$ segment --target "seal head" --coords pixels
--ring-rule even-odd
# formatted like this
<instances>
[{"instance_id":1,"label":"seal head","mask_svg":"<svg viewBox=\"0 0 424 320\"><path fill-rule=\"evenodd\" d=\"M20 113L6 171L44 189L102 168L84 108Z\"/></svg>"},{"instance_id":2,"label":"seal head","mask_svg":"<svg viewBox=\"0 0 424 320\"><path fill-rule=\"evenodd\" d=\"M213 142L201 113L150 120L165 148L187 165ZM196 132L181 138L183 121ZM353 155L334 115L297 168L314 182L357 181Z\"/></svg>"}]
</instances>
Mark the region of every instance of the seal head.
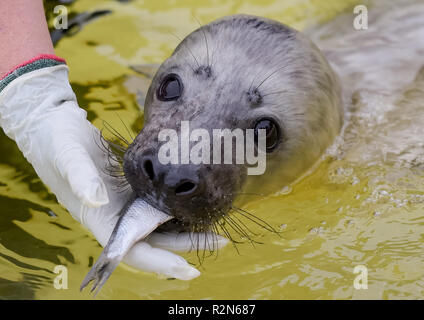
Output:
<instances>
[{"instance_id":1,"label":"seal head","mask_svg":"<svg viewBox=\"0 0 424 320\"><path fill-rule=\"evenodd\" d=\"M145 103L145 126L126 151L123 164L125 176L135 192L153 206L174 216L182 229L195 231L206 230L231 210L234 201L238 201L240 195L251 192L264 194L277 191L295 180L318 159L323 152L332 142L340 130L343 122L343 112L338 79L317 47L301 33L276 21L250 15L234 15L217 20L194 31L181 42L170 57L160 66L150 86ZM266 129L266 171L261 175L247 175L249 165L245 163L215 164L211 163L163 164L158 160L159 149L164 142L157 139L161 130L172 129L181 134L181 121L189 121L190 130L203 129L212 134L213 129Z\"/></svg>"}]
</instances>

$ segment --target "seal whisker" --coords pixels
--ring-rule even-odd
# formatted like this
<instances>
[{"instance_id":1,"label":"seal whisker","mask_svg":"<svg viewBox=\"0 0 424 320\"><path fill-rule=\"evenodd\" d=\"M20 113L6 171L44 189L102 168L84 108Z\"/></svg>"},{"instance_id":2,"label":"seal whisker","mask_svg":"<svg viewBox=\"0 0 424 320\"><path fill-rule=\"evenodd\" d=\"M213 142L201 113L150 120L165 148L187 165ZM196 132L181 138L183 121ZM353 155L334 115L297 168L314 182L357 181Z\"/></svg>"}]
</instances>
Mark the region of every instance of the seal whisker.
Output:
<instances>
[{"instance_id":1,"label":"seal whisker","mask_svg":"<svg viewBox=\"0 0 424 320\"><path fill-rule=\"evenodd\" d=\"M206 245L208 241L207 239L208 237L206 233L205 232L204 243L204 248L202 257L203 261L204 261L206 253Z\"/></svg>"},{"instance_id":2,"label":"seal whisker","mask_svg":"<svg viewBox=\"0 0 424 320\"><path fill-rule=\"evenodd\" d=\"M121 160L122 159L124 154L126 150L126 148L118 144L111 141L106 141L114 156L119 160Z\"/></svg>"},{"instance_id":3,"label":"seal whisker","mask_svg":"<svg viewBox=\"0 0 424 320\"><path fill-rule=\"evenodd\" d=\"M124 188L120 187L116 187L114 190L118 193L123 194L121 193L126 193L130 188L129 184L128 186L127 186Z\"/></svg>"},{"instance_id":4,"label":"seal whisker","mask_svg":"<svg viewBox=\"0 0 424 320\"><path fill-rule=\"evenodd\" d=\"M123 125L125 128L127 132L131 139L130 143L131 142L133 142L134 138L131 132L123 120L117 112L115 112L115 113L120 120Z\"/></svg>"},{"instance_id":5,"label":"seal whisker","mask_svg":"<svg viewBox=\"0 0 424 320\"><path fill-rule=\"evenodd\" d=\"M251 83L247 92L250 93L254 82L259 75L260 72L259 71L256 75L256 76L253 77Z\"/></svg>"},{"instance_id":6,"label":"seal whisker","mask_svg":"<svg viewBox=\"0 0 424 320\"><path fill-rule=\"evenodd\" d=\"M211 231L213 243L213 252L216 252L216 255L218 255L219 248L218 243L218 235L214 232L213 227Z\"/></svg>"},{"instance_id":7,"label":"seal whisker","mask_svg":"<svg viewBox=\"0 0 424 320\"><path fill-rule=\"evenodd\" d=\"M185 59L185 61L190 68L193 72L194 73L196 73L196 69L189 63L187 59Z\"/></svg>"},{"instance_id":8,"label":"seal whisker","mask_svg":"<svg viewBox=\"0 0 424 320\"><path fill-rule=\"evenodd\" d=\"M237 216L233 215L234 216L229 216L227 217L233 221L235 221L232 219L236 219L238 224L239 222L245 229L246 234L248 234L249 231L253 236L258 236L260 235L250 230L250 228L240 220ZM251 243L254 248L256 246L253 244L263 244L263 243L254 239L249 235L248 239Z\"/></svg>"},{"instance_id":9,"label":"seal whisker","mask_svg":"<svg viewBox=\"0 0 424 320\"><path fill-rule=\"evenodd\" d=\"M111 150L110 153L107 154L107 157L108 163L111 169L115 169L115 171L119 170L120 167L122 162L122 159L118 159L118 158L113 152L113 150ZM122 171L121 169L120 171Z\"/></svg>"},{"instance_id":10,"label":"seal whisker","mask_svg":"<svg viewBox=\"0 0 424 320\"><path fill-rule=\"evenodd\" d=\"M214 64L215 60L215 54L217 50L217 47L219 46L215 45L213 51L212 50L211 60L210 67L211 69Z\"/></svg>"},{"instance_id":11,"label":"seal whisker","mask_svg":"<svg viewBox=\"0 0 424 320\"><path fill-rule=\"evenodd\" d=\"M119 167L122 161L121 159L117 159L116 155L115 157L108 155L108 161L111 166L115 167Z\"/></svg>"},{"instance_id":12,"label":"seal whisker","mask_svg":"<svg viewBox=\"0 0 424 320\"><path fill-rule=\"evenodd\" d=\"M116 190L120 190L124 188L126 189L131 186L127 182L123 180L122 181L114 187L116 187Z\"/></svg>"},{"instance_id":13,"label":"seal whisker","mask_svg":"<svg viewBox=\"0 0 424 320\"><path fill-rule=\"evenodd\" d=\"M254 81L256 80L261 73L262 72L258 72L253 78L248 90L248 92L250 92L253 86ZM260 83L260 85L256 87L256 91L263 83L263 82L267 80L270 76L277 71L278 71L278 69L276 70L271 74L266 79Z\"/></svg>"},{"instance_id":14,"label":"seal whisker","mask_svg":"<svg viewBox=\"0 0 424 320\"><path fill-rule=\"evenodd\" d=\"M199 232L194 233L196 234L196 254L200 265L202 265L203 261L200 257L199 251L200 249L200 245Z\"/></svg>"},{"instance_id":15,"label":"seal whisker","mask_svg":"<svg viewBox=\"0 0 424 320\"><path fill-rule=\"evenodd\" d=\"M122 164L122 160L116 158L116 157L113 153L113 151L111 151L111 153L107 155L107 157L108 165L106 166L107 172L108 172L110 176L118 177L119 176L124 176L124 173L121 164Z\"/></svg>"},{"instance_id":16,"label":"seal whisker","mask_svg":"<svg viewBox=\"0 0 424 320\"><path fill-rule=\"evenodd\" d=\"M122 156L120 155L124 153L124 148L112 142L107 140L103 135L103 130L100 130L100 135L99 140L94 139L97 146L106 154L107 160L107 166L100 168L101 172L113 178L117 181L117 184L112 187L116 192L121 193L126 192L130 186L128 182L125 177L122 167Z\"/></svg>"},{"instance_id":17,"label":"seal whisker","mask_svg":"<svg viewBox=\"0 0 424 320\"><path fill-rule=\"evenodd\" d=\"M268 231L273 232L275 231L273 231L259 222L244 214L243 213L236 210L234 212L238 213L239 214L243 217L249 220L253 223Z\"/></svg>"},{"instance_id":18,"label":"seal whisker","mask_svg":"<svg viewBox=\"0 0 424 320\"><path fill-rule=\"evenodd\" d=\"M121 174L123 175L124 173L122 168L121 163L119 160L115 159L111 158L113 159L107 159L110 160L109 167L109 172L115 174Z\"/></svg>"},{"instance_id":19,"label":"seal whisker","mask_svg":"<svg viewBox=\"0 0 424 320\"><path fill-rule=\"evenodd\" d=\"M227 215L224 219L226 220L229 226L239 234L241 238L246 238L251 244L254 248L254 241L247 232L240 227L237 223L228 216Z\"/></svg>"},{"instance_id":20,"label":"seal whisker","mask_svg":"<svg viewBox=\"0 0 424 320\"><path fill-rule=\"evenodd\" d=\"M97 147L109 156L111 152L109 142L104 138L103 133L103 129L99 130L99 137L100 145L96 138L94 138L94 142L96 143Z\"/></svg>"},{"instance_id":21,"label":"seal whisker","mask_svg":"<svg viewBox=\"0 0 424 320\"><path fill-rule=\"evenodd\" d=\"M206 248L209 252L209 257L210 255L213 251L211 248L211 245L209 240L209 236L207 232L208 231L203 232L205 233L204 246L205 249L204 249L206 252Z\"/></svg>"},{"instance_id":22,"label":"seal whisker","mask_svg":"<svg viewBox=\"0 0 424 320\"><path fill-rule=\"evenodd\" d=\"M217 249L217 248L214 247L217 245L217 238L215 234L210 230L208 230L207 233L208 248L210 255L208 256L212 256ZM209 239L209 234L211 237L210 241Z\"/></svg>"},{"instance_id":23,"label":"seal whisker","mask_svg":"<svg viewBox=\"0 0 424 320\"><path fill-rule=\"evenodd\" d=\"M244 213L237 210L234 211L239 214L243 217L247 219L264 229L271 232L276 233L278 232L272 229L271 229L265 225L260 222L255 220L251 217L245 214Z\"/></svg>"},{"instance_id":24,"label":"seal whisker","mask_svg":"<svg viewBox=\"0 0 424 320\"><path fill-rule=\"evenodd\" d=\"M214 221L212 225L212 229L213 233L215 236L217 249L216 250L216 255L215 259L219 258L218 257L219 252L218 239L219 232L216 224L216 221Z\"/></svg>"},{"instance_id":25,"label":"seal whisker","mask_svg":"<svg viewBox=\"0 0 424 320\"><path fill-rule=\"evenodd\" d=\"M118 186L114 188L115 192L120 193L118 194L126 193L129 189L130 191L130 187L129 185L124 187L120 186L118 188Z\"/></svg>"},{"instance_id":26,"label":"seal whisker","mask_svg":"<svg viewBox=\"0 0 424 320\"><path fill-rule=\"evenodd\" d=\"M126 150L124 146L109 140L105 138L103 129L101 129L99 139L94 139L96 144L106 155L107 164L104 167L100 168L101 172L115 179L117 183L111 188L118 193L123 193L129 190L130 186L125 176L122 165L123 161L123 156ZM115 137L118 138L118 142L124 142L121 135L121 139L115 129L116 135L112 131L111 127L108 123L109 127L105 129L113 133ZM130 135L128 128L127 129Z\"/></svg>"},{"instance_id":27,"label":"seal whisker","mask_svg":"<svg viewBox=\"0 0 424 320\"><path fill-rule=\"evenodd\" d=\"M287 68L287 65L285 65L277 69L267 76L256 88L256 91L260 87L269 79L275 74L279 71L284 69Z\"/></svg>"},{"instance_id":28,"label":"seal whisker","mask_svg":"<svg viewBox=\"0 0 424 320\"><path fill-rule=\"evenodd\" d=\"M116 186L117 188L121 188L129 186L129 183L123 179L119 179L121 180Z\"/></svg>"},{"instance_id":29,"label":"seal whisker","mask_svg":"<svg viewBox=\"0 0 424 320\"><path fill-rule=\"evenodd\" d=\"M263 97L276 94L286 93L289 91L285 90L280 91L274 92L273 92L261 95L263 96L261 97Z\"/></svg>"},{"instance_id":30,"label":"seal whisker","mask_svg":"<svg viewBox=\"0 0 424 320\"><path fill-rule=\"evenodd\" d=\"M103 120L103 124L106 130L107 130L113 135L117 138L127 146L129 146L131 143L126 139L113 127L105 120Z\"/></svg>"},{"instance_id":31,"label":"seal whisker","mask_svg":"<svg viewBox=\"0 0 424 320\"><path fill-rule=\"evenodd\" d=\"M112 178L122 179L123 177L121 174L117 173L111 172L108 170L107 172L109 176L114 177Z\"/></svg>"},{"instance_id":32,"label":"seal whisker","mask_svg":"<svg viewBox=\"0 0 424 320\"><path fill-rule=\"evenodd\" d=\"M203 242L204 247L202 259L204 260L204 259L209 257L212 256L215 250L215 245L213 237L213 233L212 233L208 230L203 230L201 227L201 229L197 231L200 232L204 234L204 244ZM210 242L209 237L210 233L212 236L212 245ZM206 250L210 251L208 255L206 255Z\"/></svg>"},{"instance_id":33,"label":"seal whisker","mask_svg":"<svg viewBox=\"0 0 424 320\"><path fill-rule=\"evenodd\" d=\"M227 217L223 217L223 219L227 225L239 235L241 239L244 237L245 237L243 233L238 230L229 222L230 221L225 218ZM244 243L240 241L239 243Z\"/></svg>"},{"instance_id":34,"label":"seal whisker","mask_svg":"<svg viewBox=\"0 0 424 320\"><path fill-rule=\"evenodd\" d=\"M268 223L264 220L251 213L247 211L242 209L235 206L231 206L235 213L236 212L255 223L260 226L264 229L274 233L277 234L279 234L280 233L276 230Z\"/></svg>"},{"instance_id":35,"label":"seal whisker","mask_svg":"<svg viewBox=\"0 0 424 320\"><path fill-rule=\"evenodd\" d=\"M249 240L250 240L250 236L246 233L246 231L239 227L239 225L232 220L229 216L224 216L223 218L230 227L242 238L244 237L245 238Z\"/></svg>"},{"instance_id":36,"label":"seal whisker","mask_svg":"<svg viewBox=\"0 0 424 320\"><path fill-rule=\"evenodd\" d=\"M190 243L191 241L191 246L188 252L191 253L194 248L194 245L192 235L194 233L194 229L192 229L188 232Z\"/></svg>"},{"instance_id":37,"label":"seal whisker","mask_svg":"<svg viewBox=\"0 0 424 320\"><path fill-rule=\"evenodd\" d=\"M120 164L121 163L112 163L110 159L108 157L108 162L103 169L105 169L105 171L103 172L112 177L122 180L125 178L123 170Z\"/></svg>"},{"instance_id":38,"label":"seal whisker","mask_svg":"<svg viewBox=\"0 0 424 320\"><path fill-rule=\"evenodd\" d=\"M207 52L207 66L210 67L209 52L209 48L207 39L205 31L200 22L194 15L192 15L195 20L196 20L200 27L200 29L202 32L204 36L205 43Z\"/></svg>"},{"instance_id":39,"label":"seal whisker","mask_svg":"<svg viewBox=\"0 0 424 320\"><path fill-rule=\"evenodd\" d=\"M195 61L197 65L198 68L200 68L200 65L197 59L193 53L192 51L180 37L171 31L169 32L178 39L184 46L189 52ZM189 64L189 66L192 68L195 73L195 69Z\"/></svg>"},{"instance_id":40,"label":"seal whisker","mask_svg":"<svg viewBox=\"0 0 424 320\"><path fill-rule=\"evenodd\" d=\"M234 240L234 239L228 231L228 230L223 223L219 222L217 222L221 229L227 237L232 243L234 248L235 248L238 254L240 254L240 253L237 247L237 244L240 244L241 242Z\"/></svg>"},{"instance_id":41,"label":"seal whisker","mask_svg":"<svg viewBox=\"0 0 424 320\"><path fill-rule=\"evenodd\" d=\"M255 236L256 236L260 235L254 232L240 219L235 215L233 215L233 218L237 220L246 230Z\"/></svg>"},{"instance_id":42,"label":"seal whisker","mask_svg":"<svg viewBox=\"0 0 424 320\"><path fill-rule=\"evenodd\" d=\"M204 261L205 257L206 248L204 246L202 251L200 245L201 245L200 241L201 241L200 235L201 235L199 228L198 228L196 233L197 235L197 244L198 256L200 265L202 265ZM205 245L205 244L206 243L202 244ZM201 250L201 255L200 253ZM203 241L205 241L204 239Z\"/></svg>"}]
</instances>

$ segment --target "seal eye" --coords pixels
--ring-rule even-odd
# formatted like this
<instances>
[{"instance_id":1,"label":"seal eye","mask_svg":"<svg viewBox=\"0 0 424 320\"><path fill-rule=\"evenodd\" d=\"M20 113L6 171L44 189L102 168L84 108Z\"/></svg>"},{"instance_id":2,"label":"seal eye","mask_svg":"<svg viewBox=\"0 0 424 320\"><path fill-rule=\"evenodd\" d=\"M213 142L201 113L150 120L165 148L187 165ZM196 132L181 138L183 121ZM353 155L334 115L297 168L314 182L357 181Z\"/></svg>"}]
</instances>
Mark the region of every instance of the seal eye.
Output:
<instances>
[{"instance_id":1,"label":"seal eye","mask_svg":"<svg viewBox=\"0 0 424 320\"><path fill-rule=\"evenodd\" d=\"M266 130L266 152L271 152L276 148L280 141L280 130L278 125L274 120L266 118L262 118L264 119L260 119L256 122L255 129L255 142L257 145L258 139L258 129L262 129Z\"/></svg>"},{"instance_id":2,"label":"seal eye","mask_svg":"<svg viewBox=\"0 0 424 320\"><path fill-rule=\"evenodd\" d=\"M177 99L181 96L182 92L182 84L181 80L178 75L174 74L168 74L164 79L160 85L157 92L157 96L159 100L164 101L176 100Z\"/></svg>"}]
</instances>

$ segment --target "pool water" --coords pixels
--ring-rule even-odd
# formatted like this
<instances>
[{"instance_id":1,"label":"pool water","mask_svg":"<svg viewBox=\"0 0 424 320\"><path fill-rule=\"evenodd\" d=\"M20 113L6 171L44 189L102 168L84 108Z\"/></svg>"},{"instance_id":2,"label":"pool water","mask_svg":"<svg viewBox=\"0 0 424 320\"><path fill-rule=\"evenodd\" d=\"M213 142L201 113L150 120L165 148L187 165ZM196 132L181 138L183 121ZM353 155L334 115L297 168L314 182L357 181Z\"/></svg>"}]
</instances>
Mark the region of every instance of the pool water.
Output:
<instances>
[{"instance_id":1,"label":"pool water","mask_svg":"<svg viewBox=\"0 0 424 320\"><path fill-rule=\"evenodd\" d=\"M195 252L181 254L197 266L203 275L191 281L176 280L136 271L120 264L98 295L98 299L393 299L424 298L424 138L424 71L415 80L394 96L357 89L350 104L350 120L337 144L329 150L317 167L296 184L266 198L255 197L245 208L265 220L281 232L280 237L252 225L259 243L253 247L249 242L237 245L239 254L231 244L220 250L218 257L207 258L200 266ZM59 40L56 54L65 58L70 68L70 81L78 97L80 106L87 110L89 120L102 129L104 119L126 135L119 116L135 134L143 127L143 116L138 106L148 86L148 81L132 70L129 66L160 63L169 56L179 42L178 36L183 37L198 27L195 17L204 24L224 15L246 13L270 17L307 32L316 24L321 25L343 13L351 13L356 1L301 0L283 1L228 1L224 0L206 1L134 1L78 0L68 7L71 14L108 8L114 12L89 23L77 34ZM0 132L0 299L93 299L87 291L79 293L80 283L102 250L97 241L58 204L55 198L41 182L14 143ZM318 30L313 37L321 48L330 47L335 51L334 57L341 58L334 29ZM55 265L65 265L68 269L68 290L54 289ZM354 288L354 267L364 265L368 271L368 288L360 290ZM348 70L340 69L342 81L350 81ZM53 15L48 11L50 25Z\"/></svg>"}]
</instances>

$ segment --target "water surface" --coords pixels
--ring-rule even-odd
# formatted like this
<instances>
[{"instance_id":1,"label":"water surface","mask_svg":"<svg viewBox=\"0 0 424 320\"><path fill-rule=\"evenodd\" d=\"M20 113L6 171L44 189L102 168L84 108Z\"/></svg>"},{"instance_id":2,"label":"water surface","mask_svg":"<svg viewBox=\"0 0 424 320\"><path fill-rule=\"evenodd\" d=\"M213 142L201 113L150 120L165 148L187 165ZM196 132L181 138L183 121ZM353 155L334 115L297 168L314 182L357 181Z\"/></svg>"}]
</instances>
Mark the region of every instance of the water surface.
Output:
<instances>
[{"instance_id":1,"label":"water surface","mask_svg":"<svg viewBox=\"0 0 424 320\"><path fill-rule=\"evenodd\" d=\"M239 255L231 245L220 251L217 259L208 257L200 268L202 276L189 282L167 279L129 269L121 264L98 295L99 299L283 299L422 298L424 293L424 225L423 132L424 110L423 75L395 94L384 94L384 87L366 91L355 82L357 91L349 102L351 119L339 144L335 146L313 172L291 188L285 189L278 195L256 199L246 207L282 231L281 237L253 227L259 235L256 239L264 244L253 247L248 243L238 245ZM128 3L100 0L79 0L70 6L71 14L100 9L111 9L113 13L90 23L74 36L60 40L56 54L65 58L70 66L70 79L81 106L87 110L89 118L97 127L102 128L104 119L126 134L117 114L136 132L142 128L143 118L138 106L149 83L130 69L131 65L159 63L169 56L179 41L173 34L183 37L199 26L194 17L205 23L227 14L248 13L273 18L301 30L308 30L322 49L332 48L334 61L347 56L340 53L342 45L335 29L310 31L311 26L324 23L344 12L352 12L353 1L223 1L133 1ZM92 299L87 292L80 293L78 288L89 267L102 251L97 241L62 208L40 181L13 142L0 133L0 298L75 299ZM57 290L53 288L54 267L59 264L66 265L69 271L69 290ZM358 265L368 266L368 290L355 290L353 268ZM342 82L353 81L349 69L340 68ZM183 254L191 263L198 264L196 253ZM352 60L358 63L366 59Z\"/></svg>"}]
</instances>

